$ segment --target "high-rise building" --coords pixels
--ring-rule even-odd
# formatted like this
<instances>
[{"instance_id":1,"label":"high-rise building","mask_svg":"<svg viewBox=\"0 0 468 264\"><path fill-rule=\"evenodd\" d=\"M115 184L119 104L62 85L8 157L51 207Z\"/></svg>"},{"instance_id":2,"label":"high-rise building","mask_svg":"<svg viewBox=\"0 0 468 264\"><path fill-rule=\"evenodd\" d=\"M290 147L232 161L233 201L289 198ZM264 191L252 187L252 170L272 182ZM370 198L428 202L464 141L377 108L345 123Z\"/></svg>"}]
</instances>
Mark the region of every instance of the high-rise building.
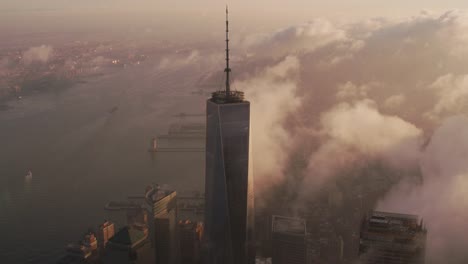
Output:
<instances>
[{"instance_id":1,"label":"high-rise building","mask_svg":"<svg viewBox=\"0 0 468 264\"><path fill-rule=\"evenodd\" d=\"M227 10L226 11L226 90L214 92L207 102L206 160L205 195L205 227L206 249L205 262L212 264L243 264L255 262L255 255L253 247L253 194L252 181L249 177L249 141L250 119L250 103L244 100L244 92L236 91L231 91L230 86L229 50Z\"/></svg>"},{"instance_id":2,"label":"high-rise building","mask_svg":"<svg viewBox=\"0 0 468 264\"><path fill-rule=\"evenodd\" d=\"M99 226L98 231L98 238L97 236L99 247L100 245L101 250L103 250L106 246L110 238L112 238L115 234L115 230L114 223L111 222L106 220L104 223Z\"/></svg>"},{"instance_id":3,"label":"high-rise building","mask_svg":"<svg viewBox=\"0 0 468 264\"><path fill-rule=\"evenodd\" d=\"M177 258L177 237L176 228L177 222L176 220L177 204L176 198L178 194L174 191L168 190L163 190L158 187L147 190L146 195L147 202L149 203L152 208L152 232L155 254L156 264L172 264L176 262Z\"/></svg>"},{"instance_id":4,"label":"high-rise building","mask_svg":"<svg viewBox=\"0 0 468 264\"><path fill-rule=\"evenodd\" d=\"M203 231L203 224L200 222L193 222L189 220L182 221L182 219L179 223L179 227L178 231L179 235L180 255L180 264L195 264L200 263L200 253Z\"/></svg>"},{"instance_id":5,"label":"high-rise building","mask_svg":"<svg viewBox=\"0 0 468 264\"><path fill-rule=\"evenodd\" d=\"M270 212L256 212L255 221L255 238L257 242L258 246L256 254L257 259L260 258L266 258L271 257L272 253L272 222L271 224L272 218Z\"/></svg>"},{"instance_id":6,"label":"high-rise building","mask_svg":"<svg viewBox=\"0 0 468 264\"><path fill-rule=\"evenodd\" d=\"M422 219L420 222L418 216L412 215L391 213L374 211L367 215L363 221L361 228L359 252L361 263L370 264L425 264L425 248L427 232L423 225Z\"/></svg>"},{"instance_id":7,"label":"high-rise building","mask_svg":"<svg viewBox=\"0 0 468 264\"><path fill-rule=\"evenodd\" d=\"M146 208L140 207L134 207L126 209L127 223L128 226L148 226L148 212Z\"/></svg>"},{"instance_id":8,"label":"high-rise building","mask_svg":"<svg viewBox=\"0 0 468 264\"><path fill-rule=\"evenodd\" d=\"M279 216L272 216L272 264L303 264L307 263L307 236L306 223L304 219Z\"/></svg>"},{"instance_id":9,"label":"high-rise building","mask_svg":"<svg viewBox=\"0 0 468 264\"><path fill-rule=\"evenodd\" d=\"M102 263L107 264L141 264L154 263L154 252L151 247L151 244L148 238L148 232L127 226L118 231L108 242L105 252L102 257Z\"/></svg>"}]
</instances>

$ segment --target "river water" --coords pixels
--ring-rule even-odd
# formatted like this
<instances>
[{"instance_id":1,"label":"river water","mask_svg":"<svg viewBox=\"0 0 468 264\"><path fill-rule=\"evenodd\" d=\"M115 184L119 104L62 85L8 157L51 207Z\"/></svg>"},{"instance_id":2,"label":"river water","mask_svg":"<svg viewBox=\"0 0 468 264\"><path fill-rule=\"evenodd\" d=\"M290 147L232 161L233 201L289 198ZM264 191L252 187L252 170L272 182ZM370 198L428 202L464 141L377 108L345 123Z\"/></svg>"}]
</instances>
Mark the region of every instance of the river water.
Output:
<instances>
[{"instance_id":1,"label":"river water","mask_svg":"<svg viewBox=\"0 0 468 264\"><path fill-rule=\"evenodd\" d=\"M142 194L147 185L153 183L165 183L179 190L203 190L204 156L203 152L171 152L157 153L153 156L147 151L153 135L166 133L169 125L180 120L172 116L181 112L192 113L203 113L205 101L203 96L192 94L194 81L202 74L201 69L173 69L157 70L157 63L146 63L79 84L58 93L35 94L7 103L11 108L0 110L0 235L0 262L9 264L20 263L48 263L62 254L67 243L78 241L89 227L95 227L108 216L103 207L108 200L123 200L129 195ZM24 178L30 169L33 175L31 180Z\"/></svg>"}]
</instances>

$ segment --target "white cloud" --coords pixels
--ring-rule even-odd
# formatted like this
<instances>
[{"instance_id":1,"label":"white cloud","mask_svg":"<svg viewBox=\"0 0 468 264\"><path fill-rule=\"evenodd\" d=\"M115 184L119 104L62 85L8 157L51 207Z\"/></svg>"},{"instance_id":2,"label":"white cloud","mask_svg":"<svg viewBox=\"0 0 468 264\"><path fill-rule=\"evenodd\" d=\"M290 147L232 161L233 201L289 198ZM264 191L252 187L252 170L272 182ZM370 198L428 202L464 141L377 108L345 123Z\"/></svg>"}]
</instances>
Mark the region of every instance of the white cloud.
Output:
<instances>
[{"instance_id":1,"label":"white cloud","mask_svg":"<svg viewBox=\"0 0 468 264\"><path fill-rule=\"evenodd\" d=\"M421 169L423 173L423 184L419 186L404 183L390 193L379 205L379 209L405 213L418 214L423 217L428 229L427 254L428 263L463 263L468 257L465 246L468 241L468 232L465 228L468 218L468 195L466 191L468 187L468 141L468 118L464 116L456 116L445 120L435 132L421 157Z\"/></svg>"},{"instance_id":2,"label":"white cloud","mask_svg":"<svg viewBox=\"0 0 468 264\"><path fill-rule=\"evenodd\" d=\"M338 90L336 94L337 99L342 100L347 100L364 99L368 97L368 91L376 84L370 84L358 86L351 82L346 82L346 83L338 85Z\"/></svg>"},{"instance_id":3,"label":"white cloud","mask_svg":"<svg viewBox=\"0 0 468 264\"><path fill-rule=\"evenodd\" d=\"M384 105L387 109L391 109L393 110L398 108L402 106L406 99L404 95L402 94L396 94L398 95L393 95L389 97L384 101Z\"/></svg>"},{"instance_id":4,"label":"white cloud","mask_svg":"<svg viewBox=\"0 0 468 264\"><path fill-rule=\"evenodd\" d=\"M286 54L294 54L298 53L311 52L329 45L337 45L338 48L350 52L356 51L360 49L366 44L362 41L349 38L346 31L327 20L323 19L315 19L310 22L295 26L288 27L277 31L271 34L259 34L246 36L241 42L244 48L256 54L276 57L280 57Z\"/></svg>"},{"instance_id":5,"label":"white cloud","mask_svg":"<svg viewBox=\"0 0 468 264\"><path fill-rule=\"evenodd\" d=\"M465 110L468 110L468 75L456 76L452 74L448 74L438 78L431 86L430 84L430 89L434 91L437 96L437 100L432 110L426 113L426 116L433 119L438 119L447 115L459 113Z\"/></svg>"},{"instance_id":6,"label":"white cloud","mask_svg":"<svg viewBox=\"0 0 468 264\"><path fill-rule=\"evenodd\" d=\"M158 68L161 69L176 68L195 64L201 58L198 50L192 50L189 54L183 55L182 56L175 54L177 55L167 56L163 57L160 62Z\"/></svg>"},{"instance_id":7,"label":"white cloud","mask_svg":"<svg viewBox=\"0 0 468 264\"><path fill-rule=\"evenodd\" d=\"M260 195L262 191L274 184L280 182L284 176L283 172L293 140L284 123L287 117L291 114L295 112L302 102L296 94L297 86L297 74L300 68L299 60L295 57L289 56L275 65L265 68L260 72L243 81L239 81L233 84L233 88L245 91L246 97L251 103L251 114L253 162L253 167L256 185L256 193Z\"/></svg>"},{"instance_id":8,"label":"white cloud","mask_svg":"<svg viewBox=\"0 0 468 264\"><path fill-rule=\"evenodd\" d=\"M352 104L340 103L321 116L321 134L320 147L311 156L309 161L308 172L304 187L316 188L324 183L328 178L336 176L339 171L353 165L357 160L368 159L385 159L389 165L401 168L417 163L419 156L419 147L421 140L422 130L396 116L383 115L377 109L374 102L370 100L363 100Z\"/></svg>"},{"instance_id":9,"label":"white cloud","mask_svg":"<svg viewBox=\"0 0 468 264\"><path fill-rule=\"evenodd\" d=\"M51 46L45 45L41 45L43 46L32 47L23 53L23 62L26 64L30 64L34 62L40 62L44 63L49 61L53 54L53 49Z\"/></svg>"}]
</instances>

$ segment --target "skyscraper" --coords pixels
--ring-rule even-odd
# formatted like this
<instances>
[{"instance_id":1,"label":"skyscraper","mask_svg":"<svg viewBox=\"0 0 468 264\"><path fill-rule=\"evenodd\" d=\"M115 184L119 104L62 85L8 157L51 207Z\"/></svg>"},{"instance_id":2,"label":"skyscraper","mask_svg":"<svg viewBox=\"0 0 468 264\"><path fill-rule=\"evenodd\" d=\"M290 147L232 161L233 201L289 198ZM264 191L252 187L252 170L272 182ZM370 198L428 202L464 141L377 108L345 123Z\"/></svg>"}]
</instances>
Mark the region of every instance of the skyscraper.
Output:
<instances>
[{"instance_id":1,"label":"skyscraper","mask_svg":"<svg viewBox=\"0 0 468 264\"><path fill-rule=\"evenodd\" d=\"M193 222L189 220L182 221L182 219L179 223L178 236L179 234L180 258L180 264L199 264L200 256L200 248L201 240L203 233L203 224L200 222Z\"/></svg>"},{"instance_id":2,"label":"skyscraper","mask_svg":"<svg viewBox=\"0 0 468 264\"><path fill-rule=\"evenodd\" d=\"M127 226L118 231L113 237L109 239L105 252L102 257L102 263L107 264L141 264L154 263L154 252L151 247L151 244L148 238L148 232Z\"/></svg>"},{"instance_id":3,"label":"skyscraper","mask_svg":"<svg viewBox=\"0 0 468 264\"><path fill-rule=\"evenodd\" d=\"M272 216L272 264L303 264L307 263L307 240L306 223L304 219L294 218L279 216Z\"/></svg>"},{"instance_id":4,"label":"skyscraper","mask_svg":"<svg viewBox=\"0 0 468 264\"><path fill-rule=\"evenodd\" d=\"M360 238L360 244L359 251L361 263L372 264L425 264L425 248L427 232L423 225L422 220L418 223L418 217L414 215L400 214L374 211L365 218L362 224Z\"/></svg>"},{"instance_id":5,"label":"skyscraper","mask_svg":"<svg viewBox=\"0 0 468 264\"><path fill-rule=\"evenodd\" d=\"M211 264L241 264L254 263L255 259L252 242L253 238L253 190L249 176L249 141L250 119L250 103L244 100L243 92L230 90L230 70L229 64L228 11L226 7L226 75L225 90L214 92L207 102L206 161L205 196L205 233L206 249L205 262Z\"/></svg>"},{"instance_id":6,"label":"skyscraper","mask_svg":"<svg viewBox=\"0 0 468 264\"><path fill-rule=\"evenodd\" d=\"M105 220L103 224L99 226L98 231L98 242L100 246L101 250L104 250L109 240L109 239L113 237L115 233L115 230L114 223L113 223L109 221Z\"/></svg>"},{"instance_id":7,"label":"skyscraper","mask_svg":"<svg viewBox=\"0 0 468 264\"><path fill-rule=\"evenodd\" d=\"M176 219L177 193L174 191L160 189L158 185L156 188L149 188L145 194L147 201L152 207L152 222L151 226L155 252L156 264L172 264L176 262L177 254L177 241L176 226L177 224Z\"/></svg>"}]
</instances>

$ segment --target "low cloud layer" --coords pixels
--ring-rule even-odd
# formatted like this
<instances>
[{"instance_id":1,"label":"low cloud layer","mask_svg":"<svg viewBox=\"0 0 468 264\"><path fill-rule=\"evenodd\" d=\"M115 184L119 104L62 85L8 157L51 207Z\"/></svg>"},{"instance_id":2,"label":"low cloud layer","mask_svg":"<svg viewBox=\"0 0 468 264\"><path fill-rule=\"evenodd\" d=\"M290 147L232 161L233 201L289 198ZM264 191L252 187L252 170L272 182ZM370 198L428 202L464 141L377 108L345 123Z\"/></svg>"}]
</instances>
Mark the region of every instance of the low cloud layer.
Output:
<instances>
[{"instance_id":1,"label":"low cloud layer","mask_svg":"<svg viewBox=\"0 0 468 264\"><path fill-rule=\"evenodd\" d=\"M321 127L319 140L321 144L310 157L304 191L309 192L311 188L318 188L325 180L335 176L340 169L345 169L362 159L383 159L388 161L389 165L397 168L401 168L409 166L418 160L419 153L418 148L422 133L420 129L396 116L385 115L379 112L374 102L369 100L364 100L352 104L346 103L341 103L335 106L329 111L322 114L320 123Z\"/></svg>"},{"instance_id":2,"label":"low cloud layer","mask_svg":"<svg viewBox=\"0 0 468 264\"><path fill-rule=\"evenodd\" d=\"M160 60L159 67L158 69L162 70L170 68L176 68L194 64L198 62L201 59L199 51L195 50L189 52L189 54L180 55L178 54L174 54L171 56L166 56Z\"/></svg>"},{"instance_id":3,"label":"low cloud layer","mask_svg":"<svg viewBox=\"0 0 468 264\"><path fill-rule=\"evenodd\" d=\"M468 256L462 248L450 241L465 241L464 223L468 220L468 204L463 190L468 173L463 163L466 159L465 136L468 130L465 126L468 97L468 35L468 15L460 11L451 11L440 14L426 12L404 19L397 20L378 18L347 23L335 23L322 19L315 19L307 23L258 34L241 36L232 40L233 89L244 91L252 106L252 162L255 178L257 206L262 208L270 190L285 183L289 187L285 195L293 194L298 208L354 170L378 162L383 165L386 174L398 173L400 181L388 194L382 193L379 209L418 214L424 217L429 230L428 263L439 263L441 258L449 258L445 263L459 263ZM192 85L189 89L193 91L209 86L204 92L220 89L223 83L222 75L212 73L222 67L224 52L207 48L183 49L159 57L150 74L179 73L189 79L181 87ZM49 62L53 57L54 49L50 46L32 47L23 53L23 63L28 64ZM95 68L108 62L106 57L96 57L91 63ZM414 182L412 175L423 180ZM176 86L167 92L175 92ZM304 164L297 166L298 160Z\"/></svg>"},{"instance_id":4,"label":"low cloud layer","mask_svg":"<svg viewBox=\"0 0 468 264\"><path fill-rule=\"evenodd\" d=\"M468 257L464 248L468 235L465 226L468 219L468 198L466 192L468 181L468 167L466 163L468 152L468 59L468 13L455 10L439 14L425 11L411 17L396 20L381 17L346 23L335 23L321 19L260 34L245 35L232 40L233 89L244 91L252 106L252 158L258 206L273 187L294 180L289 192L297 194L296 201L300 203L314 198L315 194L347 175L348 171L376 161L383 163L387 174L398 173L402 170L413 172L418 175L401 174L400 181L387 193L382 193L378 209L421 215L424 219L429 231L428 248L428 263L463 263ZM179 86L192 91L209 84L209 91L222 87L221 73L217 75L211 73L222 68L224 54L221 49L213 51L205 49L187 49L165 53L150 71L149 75L174 72L188 80L160 91L174 92ZM43 63L53 59L54 49L50 46L37 46L23 52L23 64ZM110 62L107 58L99 56L90 62L91 66L98 68ZM190 78L203 75L198 84ZM306 165L295 167L296 158ZM413 181L412 176L420 177L421 181ZM0 69L8 63L0 61Z\"/></svg>"},{"instance_id":5,"label":"low cloud layer","mask_svg":"<svg viewBox=\"0 0 468 264\"><path fill-rule=\"evenodd\" d=\"M406 213L417 214L424 218L428 231L428 251L430 263L464 263L468 257L464 246L468 241L464 227L468 221L468 199L466 192L468 185L468 165L466 161L468 157L468 118L464 116L456 116L446 119L434 133L429 144L422 154L420 164L423 174L423 185L415 186L404 181L390 192L379 205L380 209L388 210Z\"/></svg>"},{"instance_id":6,"label":"low cloud layer","mask_svg":"<svg viewBox=\"0 0 468 264\"><path fill-rule=\"evenodd\" d=\"M53 54L53 49L51 46L45 45L40 45L42 46L32 47L30 48L23 53L23 57L22 58L24 63L26 64L30 64L34 62L40 62L44 63L49 61Z\"/></svg>"},{"instance_id":7,"label":"low cloud layer","mask_svg":"<svg viewBox=\"0 0 468 264\"><path fill-rule=\"evenodd\" d=\"M286 118L297 110L301 103L300 99L296 94L297 90L298 72L300 66L298 58L293 56L289 56L275 65L266 68L254 76L246 80L235 83L234 88L245 91L247 99L252 102L252 114L251 121L252 127L253 157L252 162L256 174L267 176L255 178L257 186L264 186L265 188L258 189L259 194L273 184L277 184L283 179L284 175L282 171L288 157L289 152L294 148L291 144L291 135L283 124Z\"/></svg>"},{"instance_id":8,"label":"low cloud layer","mask_svg":"<svg viewBox=\"0 0 468 264\"><path fill-rule=\"evenodd\" d=\"M468 233L463 230L468 217L465 189L468 171L464 161L468 152L465 145L467 130L468 62L465 58L468 53L468 13L456 10L438 14L425 11L408 19L394 20L379 18L345 24L337 24L320 20L266 34L246 36L240 42L246 55L242 61L243 68L234 70L240 72L234 87L247 92L247 98L252 101L253 157L257 191L261 196L274 183L290 181L291 157L302 153L307 164L295 187L300 200L307 200L328 183L346 175L346 171L363 163L375 161L383 162L391 174L400 170L413 171L417 174L403 179L386 195L381 197L380 210L421 214L429 228L428 263L462 263L468 256L463 249L450 241L465 241ZM413 181L412 176L422 177L422 181Z\"/></svg>"}]
</instances>

